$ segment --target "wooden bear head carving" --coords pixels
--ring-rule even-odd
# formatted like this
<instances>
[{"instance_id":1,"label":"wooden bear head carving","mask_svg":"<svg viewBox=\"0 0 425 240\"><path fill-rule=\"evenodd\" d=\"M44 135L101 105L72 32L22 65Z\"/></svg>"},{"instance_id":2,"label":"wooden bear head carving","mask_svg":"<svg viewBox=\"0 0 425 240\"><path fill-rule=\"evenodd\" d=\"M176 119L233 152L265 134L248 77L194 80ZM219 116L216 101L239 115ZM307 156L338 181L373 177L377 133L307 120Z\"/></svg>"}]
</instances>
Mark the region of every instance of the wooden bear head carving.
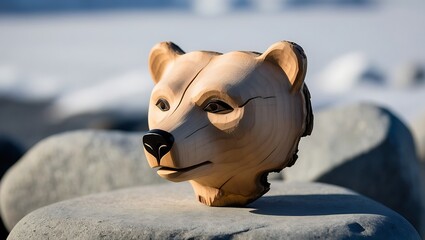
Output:
<instances>
[{"instance_id":1,"label":"wooden bear head carving","mask_svg":"<svg viewBox=\"0 0 425 240\"><path fill-rule=\"evenodd\" d=\"M267 181L267 173L274 171L278 171L295 163L298 144L301 137L311 133L313 122L309 91L304 83L307 64L306 57L301 47L291 42L276 42L263 53L237 51L224 54L207 51L198 51L186 53L173 43L169 42L160 43L152 48L149 59L149 67L155 86L151 95L149 110L149 126L151 130L143 137L144 148L150 167L158 169L157 173L162 177L175 182L190 181L199 201L210 206L240 206L256 200L269 190L270 185Z\"/></svg>"}]
</instances>

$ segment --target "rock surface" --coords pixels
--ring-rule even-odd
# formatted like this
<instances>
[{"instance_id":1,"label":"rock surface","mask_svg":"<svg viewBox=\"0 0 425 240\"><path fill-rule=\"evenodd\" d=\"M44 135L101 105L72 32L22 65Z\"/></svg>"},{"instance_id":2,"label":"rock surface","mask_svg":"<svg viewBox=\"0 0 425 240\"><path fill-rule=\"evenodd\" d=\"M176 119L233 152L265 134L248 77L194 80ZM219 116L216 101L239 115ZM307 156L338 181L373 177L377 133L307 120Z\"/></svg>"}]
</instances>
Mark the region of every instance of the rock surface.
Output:
<instances>
[{"instance_id":1,"label":"rock surface","mask_svg":"<svg viewBox=\"0 0 425 240\"><path fill-rule=\"evenodd\" d=\"M127 134L116 132L92 131L77 131L74 132L56 135L44 140L31 149L26 155L5 174L0 190L0 204L3 221L9 230L23 217L30 212L40 207L63 200L79 196L125 187L165 182L147 164L141 144L141 134Z\"/></svg>"},{"instance_id":2,"label":"rock surface","mask_svg":"<svg viewBox=\"0 0 425 240\"><path fill-rule=\"evenodd\" d=\"M299 148L299 159L293 167L283 170L284 179L290 181L315 181L339 185L353 190L380 202L401 214L406 218L419 230L423 227L421 216L423 209L419 166L411 133L405 125L389 111L372 105L359 104L350 106L335 108L315 114L315 125L312 136L302 139Z\"/></svg>"},{"instance_id":3,"label":"rock surface","mask_svg":"<svg viewBox=\"0 0 425 240\"><path fill-rule=\"evenodd\" d=\"M315 238L336 239L371 237L377 239L419 239L418 234L408 221L395 212L376 202L340 187L316 183L285 183L280 180L272 183L270 192L258 200L244 208L220 207L208 207L199 203L195 199L193 191L188 183L168 184L125 189L87 196L54 204L37 210L26 216L18 223L9 236L8 240L23 239L311 239Z\"/></svg>"}]
</instances>

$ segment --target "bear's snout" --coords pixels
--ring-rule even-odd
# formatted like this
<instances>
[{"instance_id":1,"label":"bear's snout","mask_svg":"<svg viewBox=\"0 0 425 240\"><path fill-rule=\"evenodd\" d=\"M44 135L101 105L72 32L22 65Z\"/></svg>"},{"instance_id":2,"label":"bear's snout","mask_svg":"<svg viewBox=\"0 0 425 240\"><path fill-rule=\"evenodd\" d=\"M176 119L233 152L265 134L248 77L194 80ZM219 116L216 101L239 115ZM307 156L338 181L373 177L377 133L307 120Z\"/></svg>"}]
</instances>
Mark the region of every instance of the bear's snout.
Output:
<instances>
[{"instance_id":1,"label":"bear's snout","mask_svg":"<svg viewBox=\"0 0 425 240\"><path fill-rule=\"evenodd\" d=\"M154 129L149 131L144 135L142 140L145 150L155 157L158 163L158 165L160 165L160 161L162 157L170 151L174 142L174 138L173 135L166 131L165 131L158 129Z\"/></svg>"}]
</instances>

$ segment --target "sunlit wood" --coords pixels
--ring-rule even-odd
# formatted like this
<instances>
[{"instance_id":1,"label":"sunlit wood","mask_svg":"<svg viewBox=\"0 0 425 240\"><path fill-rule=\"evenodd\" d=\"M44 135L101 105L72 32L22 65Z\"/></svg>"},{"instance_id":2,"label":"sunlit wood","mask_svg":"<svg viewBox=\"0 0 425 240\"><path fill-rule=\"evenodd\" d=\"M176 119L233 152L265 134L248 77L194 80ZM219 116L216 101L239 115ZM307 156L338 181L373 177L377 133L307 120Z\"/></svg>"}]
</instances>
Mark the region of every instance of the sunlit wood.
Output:
<instances>
[{"instance_id":1,"label":"sunlit wood","mask_svg":"<svg viewBox=\"0 0 425 240\"><path fill-rule=\"evenodd\" d=\"M149 68L155 84L151 97L149 111L149 126L151 130L143 139L146 156L151 167L158 169L157 173L162 177L175 182L190 181L199 201L207 205L216 206L237 206L244 205L260 197L269 190L270 185L267 181L267 173L274 171L278 171L295 163L298 144L301 137L311 133L313 121L309 93L304 81L307 65L306 57L301 47L291 42L282 41L272 45L262 54L251 52L236 51L223 54L215 52L201 51L185 53L176 45L169 42L159 43L152 49L149 60Z\"/></svg>"}]
</instances>

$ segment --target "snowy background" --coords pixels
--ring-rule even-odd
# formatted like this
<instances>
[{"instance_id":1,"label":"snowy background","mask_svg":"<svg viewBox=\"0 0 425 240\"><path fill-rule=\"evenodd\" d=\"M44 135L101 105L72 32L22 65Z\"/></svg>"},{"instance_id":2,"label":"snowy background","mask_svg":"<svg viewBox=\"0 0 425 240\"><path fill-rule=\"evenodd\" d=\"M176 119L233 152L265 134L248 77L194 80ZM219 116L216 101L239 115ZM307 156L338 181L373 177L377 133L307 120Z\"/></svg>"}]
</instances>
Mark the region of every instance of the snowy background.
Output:
<instances>
[{"instance_id":1,"label":"snowy background","mask_svg":"<svg viewBox=\"0 0 425 240\"><path fill-rule=\"evenodd\" d=\"M116 121L145 122L150 93L153 86L147 68L147 58L152 45L162 41L173 41L186 51L201 50L213 50L223 52L238 50L264 51L273 43L280 40L291 40L302 46L307 54L309 65L306 80L312 94L312 100L316 110L327 106L356 101L374 102L390 108L408 124L425 119L425 3L421 1L311 0L295 1L261 0L234 1L215 0L181 1L100 1L0 0L0 134L6 134L30 146L47 135L65 130L82 127L116 127L122 123ZM114 120L100 121L105 118Z\"/></svg>"}]
</instances>

